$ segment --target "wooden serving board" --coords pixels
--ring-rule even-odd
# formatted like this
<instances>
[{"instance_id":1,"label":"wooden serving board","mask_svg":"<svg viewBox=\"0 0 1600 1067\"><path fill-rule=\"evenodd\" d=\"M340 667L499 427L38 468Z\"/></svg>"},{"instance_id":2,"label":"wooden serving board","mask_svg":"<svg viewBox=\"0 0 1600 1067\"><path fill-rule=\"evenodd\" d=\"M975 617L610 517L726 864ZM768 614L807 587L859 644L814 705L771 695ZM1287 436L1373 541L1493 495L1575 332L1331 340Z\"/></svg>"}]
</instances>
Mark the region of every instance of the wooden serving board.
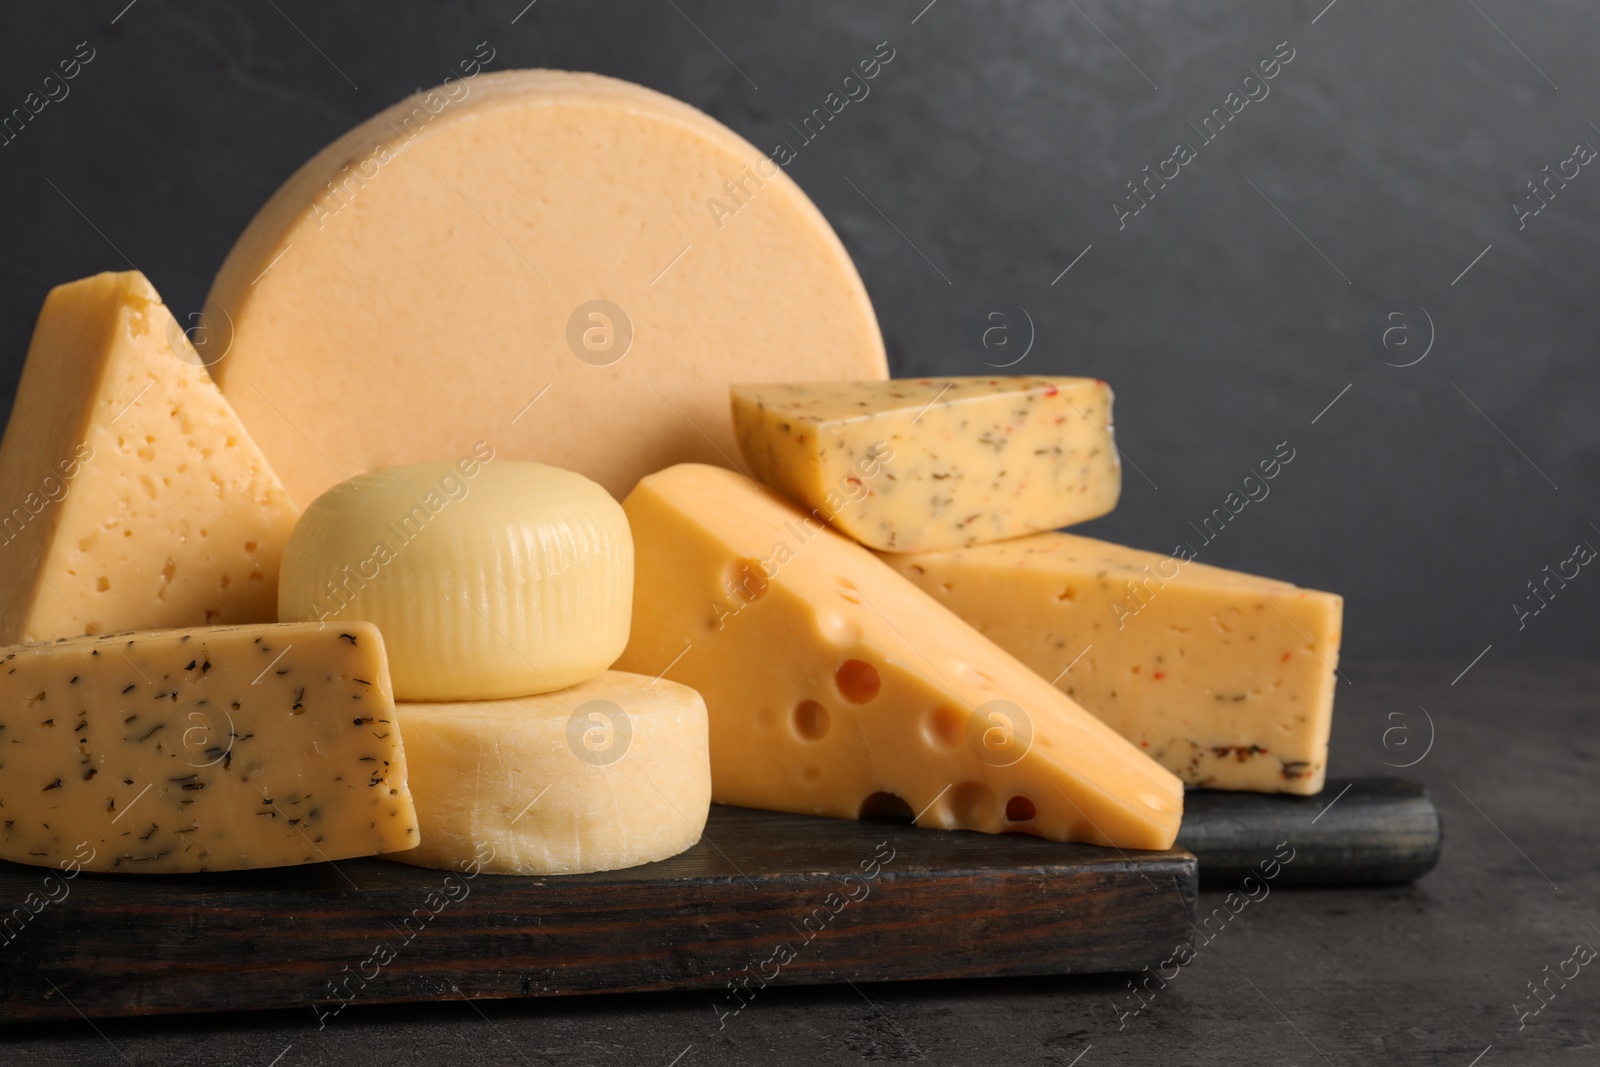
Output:
<instances>
[{"instance_id":1,"label":"wooden serving board","mask_svg":"<svg viewBox=\"0 0 1600 1067\"><path fill-rule=\"evenodd\" d=\"M1394 779L1335 780L1316 798L1190 792L1179 850L1129 853L1020 836L928 831L893 822L845 822L714 806L703 841L680 857L625 871L558 878L469 877L376 860L205 876L134 877L81 874L70 881L45 869L0 863L0 1021L289 1008L332 1020L345 1004L705 989L708 1012L730 1012L769 984L811 984L937 978L1135 971L1190 943L1198 880L1235 884L1289 846L1294 858L1275 869L1274 885L1404 881L1424 874L1439 856L1439 817L1419 785Z\"/></svg>"},{"instance_id":2,"label":"wooden serving board","mask_svg":"<svg viewBox=\"0 0 1600 1067\"><path fill-rule=\"evenodd\" d=\"M1435 806L1420 783L1392 777L1329 779L1320 795L1301 797L1191 790L1185 797L1185 813L1177 843L1199 857L1202 882L1207 885L1238 884L1285 844L1295 857L1277 872L1274 885L1394 884L1419 879L1437 864L1442 846L1442 826Z\"/></svg>"},{"instance_id":3,"label":"wooden serving board","mask_svg":"<svg viewBox=\"0 0 1600 1067\"><path fill-rule=\"evenodd\" d=\"M81 874L66 883L46 869L0 864L0 908L34 894L57 896L0 937L0 1016L10 1021L299 1007L331 1019L342 1004L706 989L707 1011L734 1011L763 984L859 983L903 979L1128 971L1159 961L1190 940L1197 886L1196 860L1185 850L1131 853L1020 836L920 830L896 823L853 823L714 806L703 841L677 858L619 872L554 878L470 877L375 860L215 875L136 877Z\"/></svg>"}]
</instances>

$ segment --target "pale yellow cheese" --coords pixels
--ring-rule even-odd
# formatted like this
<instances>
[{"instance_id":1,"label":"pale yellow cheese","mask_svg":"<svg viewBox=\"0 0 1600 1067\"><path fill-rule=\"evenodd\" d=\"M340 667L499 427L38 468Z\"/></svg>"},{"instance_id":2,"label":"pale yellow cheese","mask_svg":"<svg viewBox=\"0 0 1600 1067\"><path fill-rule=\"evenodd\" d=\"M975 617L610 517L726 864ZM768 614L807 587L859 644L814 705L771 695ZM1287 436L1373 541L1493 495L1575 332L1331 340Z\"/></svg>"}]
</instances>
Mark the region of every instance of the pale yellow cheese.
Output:
<instances>
[{"instance_id":1,"label":"pale yellow cheese","mask_svg":"<svg viewBox=\"0 0 1600 1067\"><path fill-rule=\"evenodd\" d=\"M792 384L735 385L732 389L733 420L741 451L757 477L871 549L906 552L934 550L1020 536L1091 519L1113 510L1120 492L1120 466L1112 429L1112 392L1103 381L1081 378L1001 377Z\"/></svg>"},{"instance_id":2,"label":"pale yellow cheese","mask_svg":"<svg viewBox=\"0 0 1600 1067\"><path fill-rule=\"evenodd\" d=\"M0 859L51 867L72 860L87 870L141 874L228 870L313 863L410 849L418 840L381 637L369 623L338 626L266 625L169 630L82 637L0 650Z\"/></svg>"},{"instance_id":3,"label":"pale yellow cheese","mask_svg":"<svg viewBox=\"0 0 1600 1067\"><path fill-rule=\"evenodd\" d=\"M709 116L649 89L596 75L549 71L510 71L467 78L409 98L353 129L304 165L266 204L233 248L212 288L205 315L213 373L297 499L307 501L343 478L384 465L455 459L484 438L504 457L544 462L583 473L620 497L644 474L681 459L722 462L735 451L726 401L729 382L801 377L882 378L887 374L882 342L868 298L848 255L819 212L777 164Z\"/></svg>"},{"instance_id":4,"label":"pale yellow cheese","mask_svg":"<svg viewBox=\"0 0 1600 1067\"><path fill-rule=\"evenodd\" d=\"M530 875L567 874L623 868L672 856L698 842L707 817L711 792L705 704L694 690L667 680L613 671L571 688L532 697L456 703L401 703L397 710L410 747L410 778L424 845L391 858L447 870L475 861L489 872Z\"/></svg>"},{"instance_id":5,"label":"pale yellow cheese","mask_svg":"<svg viewBox=\"0 0 1600 1067\"><path fill-rule=\"evenodd\" d=\"M280 551L297 515L281 484L202 366L193 347L142 273L99 274L52 290L40 314L0 451L0 604L0 643L18 643L93 632L274 620Z\"/></svg>"},{"instance_id":6,"label":"pale yellow cheese","mask_svg":"<svg viewBox=\"0 0 1600 1067\"><path fill-rule=\"evenodd\" d=\"M520 696L563 688L599 675L616 659L627 641L632 595L633 546L623 509L602 487L578 474L540 464L498 459L492 447L483 442L454 463L404 465L362 474L327 491L307 508L285 548L278 612L283 621L370 620L382 629L390 655L395 693L402 700L473 700Z\"/></svg>"},{"instance_id":7,"label":"pale yellow cheese","mask_svg":"<svg viewBox=\"0 0 1600 1067\"><path fill-rule=\"evenodd\" d=\"M1315 795L1323 786L1341 635L1342 597L1199 563L1186 545L1169 557L1061 532L987 545L913 556L884 554L882 558L1002 647L1008 650L1193 786Z\"/></svg>"},{"instance_id":8,"label":"pale yellow cheese","mask_svg":"<svg viewBox=\"0 0 1600 1067\"><path fill-rule=\"evenodd\" d=\"M709 709L713 794L722 803L844 818L897 809L926 827L1028 832L1049 838L1145 849L1170 847L1182 814L1182 786L1178 779L868 552L777 496L729 470L693 464L676 466L644 479L623 503L636 536L636 578L633 632L619 668L678 680L700 691Z\"/></svg>"}]
</instances>

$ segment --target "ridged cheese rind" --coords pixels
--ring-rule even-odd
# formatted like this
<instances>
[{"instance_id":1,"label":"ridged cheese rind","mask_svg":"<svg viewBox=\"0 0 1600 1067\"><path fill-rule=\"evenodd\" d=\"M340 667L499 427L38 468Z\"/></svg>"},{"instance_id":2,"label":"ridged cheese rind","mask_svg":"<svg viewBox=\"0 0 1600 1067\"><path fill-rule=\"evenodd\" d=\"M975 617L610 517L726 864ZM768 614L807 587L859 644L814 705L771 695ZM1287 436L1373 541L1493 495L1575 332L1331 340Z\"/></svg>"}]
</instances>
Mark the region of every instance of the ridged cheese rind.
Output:
<instances>
[{"instance_id":1,"label":"ridged cheese rind","mask_svg":"<svg viewBox=\"0 0 1600 1067\"><path fill-rule=\"evenodd\" d=\"M279 594L279 617L286 621L368 620L384 632L396 694L402 700L475 700L527 695L572 686L600 674L616 659L627 641L632 596L633 544L621 506L603 488L581 475L541 464L504 460L483 449L453 463L415 464L367 472L329 490L309 505L286 545Z\"/></svg>"}]
</instances>

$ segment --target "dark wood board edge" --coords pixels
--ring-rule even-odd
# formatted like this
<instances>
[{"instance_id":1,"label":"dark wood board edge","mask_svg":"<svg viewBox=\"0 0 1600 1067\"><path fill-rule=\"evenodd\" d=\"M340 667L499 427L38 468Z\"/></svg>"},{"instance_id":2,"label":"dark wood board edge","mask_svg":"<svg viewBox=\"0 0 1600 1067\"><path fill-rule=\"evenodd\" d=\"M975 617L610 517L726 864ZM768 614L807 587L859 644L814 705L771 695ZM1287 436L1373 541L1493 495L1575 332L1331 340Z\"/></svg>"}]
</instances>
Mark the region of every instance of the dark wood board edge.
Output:
<instances>
[{"instance_id":1,"label":"dark wood board edge","mask_svg":"<svg viewBox=\"0 0 1600 1067\"><path fill-rule=\"evenodd\" d=\"M254 889L246 878L163 879L141 897L139 880L83 875L69 896L41 911L17 940L1 948L0 1017L12 1021L304 1008L312 1018L335 1019L341 1004L382 1004L453 998L499 998L706 989L708 1009L736 1010L744 990L780 985L1131 971L1161 961L1192 940L1198 877L1195 858L1186 852L1137 853L887 826L724 811L709 824L718 845L703 841L687 856L627 872L563 880L477 876L465 898L448 903L406 938L404 920L447 875L372 860L338 866L362 891L307 870L316 888L294 888L292 876L274 875ZM830 898L865 841L888 840L904 859L852 884L857 901ZM791 861L770 872L754 864L786 847ZM791 833L802 829L814 863Z\"/></svg>"},{"instance_id":2,"label":"dark wood board edge","mask_svg":"<svg viewBox=\"0 0 1600 1067\"><path fill-rule=\"evenodd\" d=\"M1309 797L1191 790L1186 796L1184 821L1177 840L1199 858L1202 885L1238 885L1245 877L1260 874L1284 842L1293 860L1278 863L1274 886L1376 885L1405 883L1423 877L1437 865L1443 846L1443 829L1438 810L1422 784L1393 776L1329 779L1320 795Z\"/></svg>"}]
</instances>

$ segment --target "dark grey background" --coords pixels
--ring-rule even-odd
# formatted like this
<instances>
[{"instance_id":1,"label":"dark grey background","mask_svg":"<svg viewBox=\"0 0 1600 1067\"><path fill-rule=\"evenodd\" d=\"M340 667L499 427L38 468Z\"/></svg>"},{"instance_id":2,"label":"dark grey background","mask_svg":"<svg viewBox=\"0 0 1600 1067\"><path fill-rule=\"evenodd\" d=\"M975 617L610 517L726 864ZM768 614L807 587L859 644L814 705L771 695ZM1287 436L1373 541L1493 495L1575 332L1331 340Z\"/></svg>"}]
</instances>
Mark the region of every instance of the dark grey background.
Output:
<instances>
[{"instance_id":1,"label":"dark grey background","mask_svg":"<svg viewBox=\"0 0 1600 1067\"><path fill-rule=\"evenodd\" d=\"M1586 167L1521 233L1510 203L1583 140L1600 147L1595 47L1600 9L1582 2L1274 2L936 1L752 4L729 0L365 4L253 0L232 5L115 0L92 4L7 5L0 17L0 115L10 112L84 39L97 51L62 102L49 104L0 155L0 357L8 404L37 308L49 286L131 261L148 274L178 313L196 310L231 241L280 181L334 136L410 91L438 82L481 40L498 50L492 69L537 65L600 70L693 102L768 150L886 39L896 58L789 168L853 252L881 317L895 374L976 373L1007 359L972 341L973 317L994 301L1025 307L1036 338L1018 371L1100 375L1117 389L1118 438L1128 459L1122 507L1086 531L1150 548L1171 549L1283 440L1297 451L1265 500L1247 507L1199 558L1345 593L1347 657L1435 656L1464 667L1490 644L1492 658L1590 653L1600 640L1599 579L1586 571L1520 631L1513 603L1582 539L1600 547L1600 440L1595 241L1600 234L1600 168ZM1425 360L1406 369L1384 365L1365 337L1370 316L1404 304L1425 307L1437 337ZM1284 40L1296 57L1214 142L1202 147L1191 129ZM1183 139L1199 156L1120 232L1111 204ZM1428 326L1413 314L1411 348L1387 354L1394 363L1422 350Z\"/></svg>"}]
</instances>

